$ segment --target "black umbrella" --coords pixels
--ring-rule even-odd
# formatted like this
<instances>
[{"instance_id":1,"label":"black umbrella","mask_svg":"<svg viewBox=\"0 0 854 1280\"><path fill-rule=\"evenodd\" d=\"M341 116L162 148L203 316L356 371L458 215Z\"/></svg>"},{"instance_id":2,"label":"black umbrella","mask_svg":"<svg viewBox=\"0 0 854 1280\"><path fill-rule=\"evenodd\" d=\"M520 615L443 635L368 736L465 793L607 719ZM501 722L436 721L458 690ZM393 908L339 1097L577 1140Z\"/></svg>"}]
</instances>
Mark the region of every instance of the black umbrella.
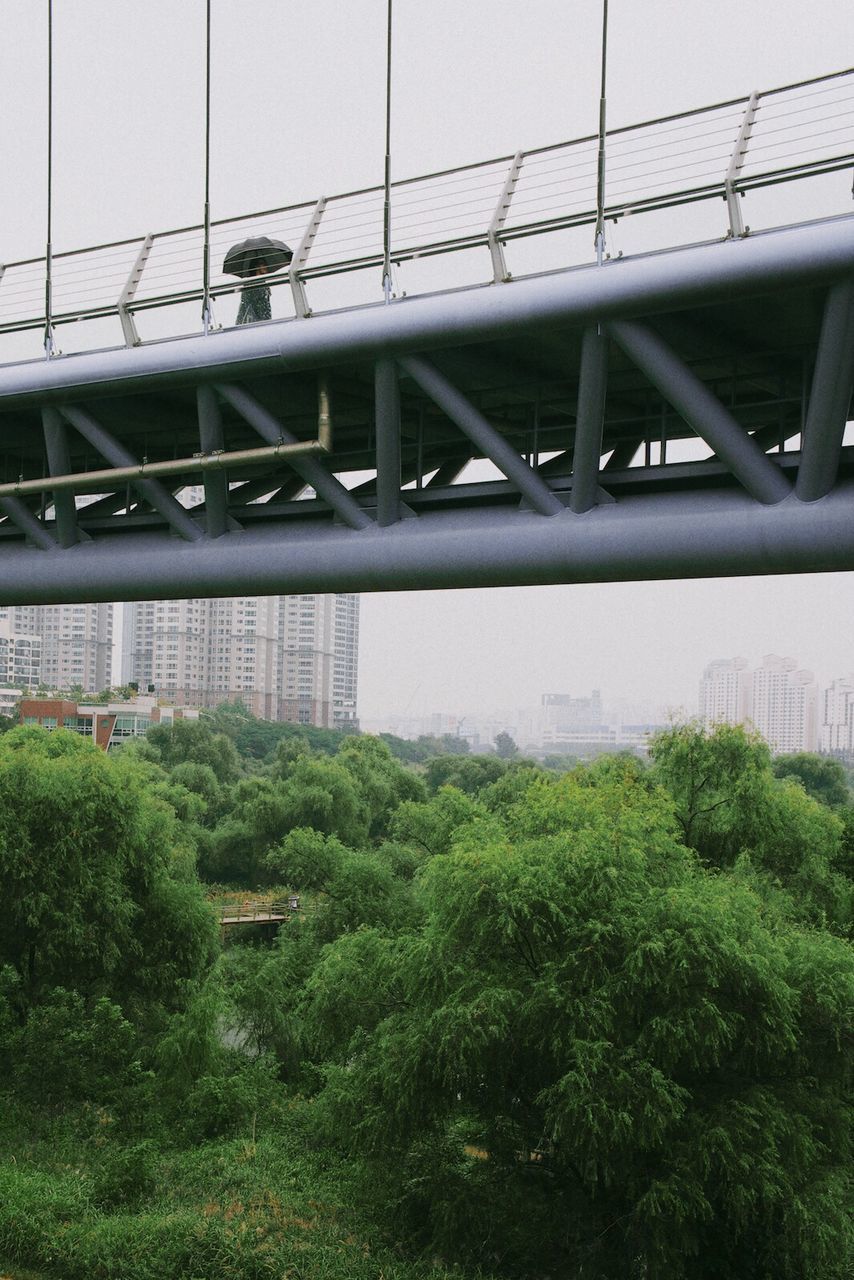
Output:
<instances>
[{"instance_id":1,"label":"black umbrella","mask_svg":"<svg viewBox=\"0 0 854 1280\"><path fill-rule=\"evenodd\" d=\"M287 266L292 260L293 252L285 243L263 236L249 238L231 247L226 256L223 265L223 272L243 278L251 277L259 267L265 267L269 273Z\"/></svg>"}]
</instances>

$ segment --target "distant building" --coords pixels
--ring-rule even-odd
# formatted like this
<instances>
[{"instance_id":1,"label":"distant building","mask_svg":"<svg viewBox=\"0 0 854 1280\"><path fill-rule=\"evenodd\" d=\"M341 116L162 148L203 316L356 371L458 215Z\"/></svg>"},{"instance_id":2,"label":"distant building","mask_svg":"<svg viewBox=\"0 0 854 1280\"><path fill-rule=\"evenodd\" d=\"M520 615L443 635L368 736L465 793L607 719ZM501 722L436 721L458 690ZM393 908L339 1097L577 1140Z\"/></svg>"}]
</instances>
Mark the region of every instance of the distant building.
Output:
<instances>
[{"instance_id":1,"label":"distant building","mask_svg":"<svg viewBox=\"0 0 854 1280\"><path fill-rule=\"evenodd\" d=\"M332 728L334 720L333 691L335 656L335 636L336 596L307 594L280 598L279 605L279 720Z\"/></svg>"},{"instance_id":2,"label":"distant building","mask_svg":"<svg viewBox=\"0 0 854 1280\"><path fill-rule=\"evenodd\" d=\"M0 685L16 687L16 699L23 688L35 688L42 682L42 637L32 634L21 634L12 629L11 619L0 617Z\"/></svg>"},{"instance_id":3,"label":"distant building","mask_svg":"<svg viewBox=\"0 0 854 1280\"><path fill-rule=\"evenodd\" d=\"M651 740L658 734L668 729L669 725L656 722L647 722L638 724L621 724L617 734L618 748L631 748L645 753L648 752Z\"/></svg>"},{"instance_id":4,"label":"distant building","mask_svg":"<svg viewBox=\"0 0 854 1280\"><path fill-rule=\"evenodd\" d=\"M768 743L773 752L779 754L817 750L817 729L818 692L812 672L798 669L795 659L766 654L761 665L752 672L751 722Z\"/></svg>"},{"instance_id":5,"label":"distant building","mask_svg":"<svg viewBox=\"0 0 854 1280\"><path fill-rule=\"evenodd\" d=\"M589 697L573 697L568 694L548 693L541 696L542 725L541 734L541 744L544 751L577 748L582 749L586 746L614 746L617 742L617 730L603 723L601 695L599 690L594 690Z\"/></svg>"},{"instance_id":6,"label":"distant building","mask_svg":"<svg viewBox=\"0 0 854 1280\"><path fill-rule=\"evenodd\" d=\"M207 707L240 700L257 717L328 727L357 725L359 595L340 594L153 601L124 605L122 679L176 703Z\"/></svg>"},{"instance_id":7,"label":"distant building","mask_svg":"<svg viewBox=\"0 0 854 1280\"><path fill-rule=\"evenodd\" d=\"M87 691L100 691L111 684L113 624L113 604L98 603L81 605L5 606L0 609L0 624L7 623L14 634L37 637L41 645L41 683L48 687L61 690L79 686Z\"/></svg>"},{"instance_id":8,"label":"distant building","mask_svg":"<svg viewBox=\"0 0 854 1280\"><path fill-rule=\"evenodd\" d=\"M38 726L49 731L65 728L92 739L102 750L107 751L135 737L143 736L153 724L172 724L177 719L199 719L199 710L186 707L159 706L152 696L101 705L85 704L63 698L23 698L20 703L19 716L21 724Z\"/></svg>"},{"instance_id":9,"label":"distant building","mask_svg":"<svg viewBox=\"0 0 854 1280\"><path fill-rule=\"evenodd\" d=\"M337 728L358 727L357 701L360 615L360 595L353 593L339 593L334 596L333 679L333 726Z\"/></svg>"},{"instance_id":10,"label":"distant building","mask_svg":"<svg viewBox=\"0 0 854 1280\"><path fill-rule=\"evenodd\" d=\"M717 659L705 668L700 684L699 714L706 726L723 723L748 725L758 731L775 754L817 750L818 744L818 690L812 672L798 668L795 658L766 655L759 666L750 671L746 658Z\"/></svg>"},{"instance_id":11,"label":"distant building","mask_svg":"<svg viewBox=\"0 0 854 1280\"><path fill-rule=\"evenodd\" d=\"M820 749L830 754L850 758L854 757L854 674L836 679L823 692L821 703L821 722L819 740Z\"/></svg>"},{"instance_id":12,"label":"distant building","mask_svg":"<svg viewBox=\"0 0 854 1280\"><path fill-rule=\"evenodd\" d=\"M708 664L704 670L699 689L699 718L708 727L717 724L742 724L751 717L752 677L746 658L737 657L730 659L717 659Z\"/></svg>"},{"instance_id":13,"label":"distant building","mask_svg":"<svg viewBox=\"0 0 854 1280\"><path fill-rule=\"evenodd\" d=\"M15 686L0 685L0 715L12 718L17 718L18 704L22 694L21 689Z\"/></svg>"}]
</instances>

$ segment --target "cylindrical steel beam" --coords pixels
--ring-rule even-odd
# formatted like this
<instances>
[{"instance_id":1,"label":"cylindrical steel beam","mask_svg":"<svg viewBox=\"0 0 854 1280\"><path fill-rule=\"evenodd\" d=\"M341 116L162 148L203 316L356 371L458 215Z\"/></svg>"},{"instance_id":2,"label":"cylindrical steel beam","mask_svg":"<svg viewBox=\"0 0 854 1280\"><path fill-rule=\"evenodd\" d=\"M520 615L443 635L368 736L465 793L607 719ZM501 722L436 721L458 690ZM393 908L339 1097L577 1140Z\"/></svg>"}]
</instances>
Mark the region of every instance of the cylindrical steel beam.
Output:
<instances>
[{"instance_id":1,"label":"cylindrical steel beam","mask_svg":"<svg viewBox=\"0 0 854 1280\"><path fill-rule=\"evenodd\" d=\"M854 482L848 481L816 503L804 504L792 497L774 506L762 506L737 489L626 497L616 504L601 504L580 519L568 511L549 520L529 512L488 507L468 512L427 512L384 529L375 526L358 534L334 522L263 523L190 545L158 533L104 533L73 549L42 552L0 537L0 604L129 599L172 598L179 592L191 596L431 589L854 570Z\"/></svg>"},{"instance_id":2,"label":"cylindrical steel beam","mask_svg":"<svg viewBox=\"0 0 854 1280\"><path fill-rule=\"evenodd\" d=\"M826 300L805 428L795 494L803 501L815 501L829 492L835 482L845 428L854 390L854 279L850 278L832 285Z\"/></svg>"},{"instance_id":3,"label":"cylindrical steel beam","mask_svg":"<svg viewBox=\"0 0 854 1280\"><path fill-rule=\"evenodd\" d=\"M614 321L607 326L615 341L682 417L712 449L753 497L765 504L780 503L791 491L791 486L776 464L768 457L696 375L650 327L634 321Z\"/></svg>"},{"instance_id":4,"label":"cylindrical steel beam","mask_svg":"<svg viewBox=\"0 0 854 1280\"><path fill-rule=\"evenodd\" d=\"M344 522L354 529L363 529L374 523L347 490L321 463L310 457L294 456L289 460L293 468L340 517ZM296 438L282 426L270 412L241 387L217 383L217 391L256 432L271 445L283 443L299 444Z\"/></svg>"},{"instance_id":5,"label":"cylindrical steel beam","mask_svg":"<svg viewBox=\"0 0 854 1280\"><path fill-rule=\"evenodd\" d=\"M520 493L539 514L551 516L563 511L563 504L541 478L468 400L432 365L421 357L407 356L400 359L400 366L416 383L457 425L482 454L487 458L518 488Z\"/></svg>"},{"instance_id":6,"label":"cylindrical steel beam","mask_svg":"<svg viewBox=\"0 0 854 1280\"><path fill-rule=\"evenodd\" d=\"M88 413L78 406L61 406L60 410L63 415L87 441L113 465L117 467L132 468L139 465L127 449L108 432ZM163 517L178 534L187 541L195 541L203 537L202 531L166 488L158 480L137 478L130 481L133 486Z\"/></svg>"},{"instance_id":7,"label":"cylindrical steel beam","mask_svg":"<svg viewBox=\"0 0 854 1280\"><path fill-rule=\"evenodd\" d=\"M0 401L7 405L76 399L168 384L193 385L200 381L229 381L247 374L325 367L337 362L456 347L463 343L567 324L585 325L599 319L650 314L765 292L774 293L797 284L817 284L854 271L854 239L851 216L817 224L751 235L742 240L708 244L514 281L508 287L462 290L314 317L310 325L292 321L238 328L198 337L70 356L42 364L34 362L0 369Z\"/></svg>"},{"instance_id":8,"label":"cylindrical steel beam","mask_svg":"<svg viewBox=\"0 0 854 1280\"><path fill-rule=\"evenodd\" d=\"M569 504L572 511L578 514L585 512L595 505L598 484L607 382L608 354L608 337L598 326L589 326L583 334L575 438L573 454L572 487Z\"/></svg>"},{"instance_id":9,"label":"cylindrical steel beam","mask_svg":"<svg viewBox=\"0 0 854 1280\"><path fill-rule=\"evenodd\" d=\"M47 407L42 412L43 431L49 471L59 475L72 471L67 440L67 426L55 407ZM60 544L64 547L75 545L79 539L74 495L59 486L53 486L53 499L57 532Z\"/></svg>"},{"instance_id":10,"label":"cylindrical steel beam","mask_svg":"<svg viewBox=\"0 0 854 1280\"><path fill-rule=\"evenodd\" d=\"M201 450L206 454L224 453L224 438L221 414L215 391L208 384L197 387L197 409ZM207 471L204 476L205 512L207 533L209 537L219 537L226 532L228 525L228 479L224 470L220 469L216 471Z\"/></svg>"},{"instance_id":11,"label":"cylindrical steel beam","mask_svg":"<svg viewBox=\"0 0 854 1280\"><path fill-rule=\"evenodd\" d=\"M400 490L401 484L400 413L400 400L397 368L393 360L381 359L375 364L375 414L377 519L380 526L384 527L394 523L401 518Z\"/></svg>"}]
</instances>

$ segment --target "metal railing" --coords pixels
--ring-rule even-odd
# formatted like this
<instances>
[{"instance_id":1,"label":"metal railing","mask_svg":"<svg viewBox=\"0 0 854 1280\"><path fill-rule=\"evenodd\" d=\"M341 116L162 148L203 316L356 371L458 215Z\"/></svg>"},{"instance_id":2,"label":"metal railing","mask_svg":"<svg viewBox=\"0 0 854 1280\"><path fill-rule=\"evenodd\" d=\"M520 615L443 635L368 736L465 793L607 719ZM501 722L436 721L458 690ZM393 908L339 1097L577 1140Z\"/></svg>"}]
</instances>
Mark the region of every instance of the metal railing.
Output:
<instances>
[{"instance_id":1,"label":"metal railing","mask_svg":"<svg viewBox=\"0 0 854 1280\"><path fill-rule=\"evenodd\" d=\"M702 201L723 201L720 235L736 237L747 234L741 210L743 196L760 188L814 177L854 166L854 68L834 74L609 132L605 209L608 222ZM396 264L469 250L487 250L485 279L509 280L507 253L513 242L595 223L598 138L590 136L392 184L392 260ZM135 317L144 311L203 301L204 224L200 224L52 255L52 324L59 326L85 320L117 318L125 345L140 343ZM310 316L309 284L314 281L383 266L383 186L377 186L308 202L211 222L211 296L214 302L244 287L222 273L221 263L235 239L267 234L296 247L290 268L263 281L289 293L294 317ZM0 264L0 335L44 326L44 257ZM835 192L832 207L822 214L843 213ZM562 245L560 259L546 268L569 265Z\"/></svg>"},{"instance_id":2,"label":"metal railing","mask_svg":"<svg viewBox=\"0 0 854 1280\"><path fill-rule=\"evenodd\" d=\"M298 895L285 899L277 899L272 901L248 900L238 903L220 903L218 909L221 923L267 923L285 920L301 910Z\"/></svg>"}]
</instances>

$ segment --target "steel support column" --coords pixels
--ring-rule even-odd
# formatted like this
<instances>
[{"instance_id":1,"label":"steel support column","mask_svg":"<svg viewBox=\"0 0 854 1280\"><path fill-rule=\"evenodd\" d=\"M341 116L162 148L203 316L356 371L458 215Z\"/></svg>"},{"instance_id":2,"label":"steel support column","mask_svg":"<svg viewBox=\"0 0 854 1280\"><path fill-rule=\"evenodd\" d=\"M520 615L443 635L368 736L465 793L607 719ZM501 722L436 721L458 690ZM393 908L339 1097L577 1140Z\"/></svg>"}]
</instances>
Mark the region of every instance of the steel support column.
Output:
<instances>
[{"instance_id":1,"label":"steel support column","mask_svg":"<svg viewBox=\"0 0 854 1280\"><path fill-rule=\"evenodd\" d=\"M337 514L344 522L354 529L363 529L374 523L335 476L329 473L319 461L306 457L294 457L290 464L293 468ZM268 443L297 443L297 438L287 431L270 412L241 387L218 383L216 388L221 397Z\"/></svg>"},{"instance_id":2,"label":"steel support column","mask_svg":"<svg viewBox=\"0 0 854 1280\"><path fill-rule=\"evenodd\" d=\"M608 331L625 353L684 419L709 446L753 497L765 504L780 503L791 491L791 486L774 462L766 455L694 373L651 328L637 321L609 321Z\"/></svg>"},{"instance_id":3,"label":"steel support column","mask_svg":"<svg viewBox=\"0 0 854 1280\"><path fill-rule=\"evenodd\" d=\"M572 472L572 486L569 505L571 510L578 514L588 511L596 503L603 430L608 362L608 338L599 326L589 326L584 332L582 343L580 377Z\"/></svg>"},{"instance_id":4,"label":"steel support column","mask_svg":"<svg viewBox=\"0 0 854 1280\"><path fill-rule=\"evenodd\" d=\"M491 461L519 490L521 494L539 514L551 516L564 510L563 504L529 465L486 420L480 412L432 365L422 357L406 356L399 361L401 367L416 383L456 424L483 455Z\"/></svg>"},{"instance_id":5,"label":"steel support column","mask_svg":"<svg viewBox=\"0 0 854 1280\"><path fill-rule=\"evenodd\" d=\"M125 467L139 465L137 459L87 412L78 406L60 406L61 415L114 467ZM130 481L133 487L167 522L184 540L193 541L203 538L203 533L163 484L155 479L138 479Z\"/></svg>"},{"instance_id":6,"label":"steel support column","mask_svg":"<svg viewBox=\"0 0 854 1280\"><path fill-rule=\"evenodd\" d=\"M854 279L850 278L831 286L826 300L802 446L801 460L795 488L796 496L806 502L814 501L829 493L835 482L844 433L854 391Z\"/></svg>"},{"instance_id":7,"label":"steel support column","mask_svg":"<svg viewBox=\"0 0 854 1280\"><path fill-rule=\"evenodd\" d=\"M393 524L401 518L400 489L401 485L400 410L400 400L397 367L391 359L380 359L375 364L375 410L377 521L383 527Z\"/></svg>"},{"instance_id":8,"label":"steel support column","mask_svg":"<svg viewBox=\"0 0 854 1280\"><path fill-rule=\"evenodd\" d=\"M65 423L56 409L49 407L42 411L43 431L49 471L57 475L67 474L72 470ZM77 523L75 495L67 490L54 490L52 494L58 538L61 546L68 547L76 544L79 540L79 531Z\"/></svg>"},{"instance_id":9,"label":"steel support column","mask_svg":"<svg viewBox=\"0 0 854 1280\"><path fill-rule=\"evenodd\" d=\"M221 414L215 391L210 386L198 386L197 391L197 406L201 451L208 454L224 450L224 437ZM225 533L228 527L228 477L225 471L205 471L204 479L206 527L208 536L215 538Z\"/></svg>"}]
</instances>

